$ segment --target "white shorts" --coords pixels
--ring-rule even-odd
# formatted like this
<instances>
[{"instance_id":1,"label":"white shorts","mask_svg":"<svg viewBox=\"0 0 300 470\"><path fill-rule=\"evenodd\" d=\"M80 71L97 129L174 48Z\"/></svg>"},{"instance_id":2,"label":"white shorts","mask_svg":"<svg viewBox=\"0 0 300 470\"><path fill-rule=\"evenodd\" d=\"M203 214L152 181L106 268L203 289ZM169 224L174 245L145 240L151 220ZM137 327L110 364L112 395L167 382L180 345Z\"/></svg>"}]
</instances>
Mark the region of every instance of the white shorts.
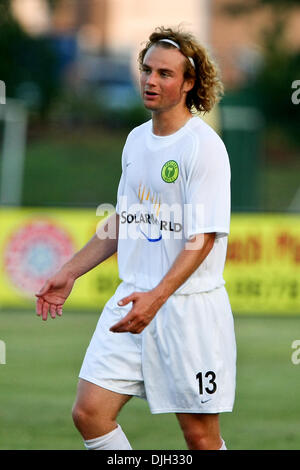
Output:
<instances>
[{"instance_id":1,"label":"white shorts","mask_svg":"<svg viewBox=\"0 0 300 470\"><path fill-rule=\"evenodd\" d=\"M118 393L136 396L147 399L151 413L215 413L232 411L235 393L236 357L236 348L233 318L226 290L223 286L210 292L185 295L172 295L158 312L154 318L141 334L121 333L113 333L108 330L130 311L132 304L121 307L116 304L119 300L133 292L140 290L129 284L121 283L114 295L105 305L88 348L78 377Z\"/></svg>"}]
</instances>

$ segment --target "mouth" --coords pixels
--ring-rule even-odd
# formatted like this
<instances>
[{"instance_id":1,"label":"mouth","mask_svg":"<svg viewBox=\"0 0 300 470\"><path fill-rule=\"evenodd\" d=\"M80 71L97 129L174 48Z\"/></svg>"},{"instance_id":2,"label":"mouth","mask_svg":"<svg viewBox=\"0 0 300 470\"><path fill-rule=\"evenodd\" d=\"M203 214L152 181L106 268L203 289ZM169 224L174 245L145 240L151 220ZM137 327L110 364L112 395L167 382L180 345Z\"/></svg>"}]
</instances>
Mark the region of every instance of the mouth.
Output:
<instances>
[{"instance_id":1,"label":"mouth","mask_svg":"<svg viewBox=\"0 0 300 470\"><path fill-rule=\"evenodd\" d=\"M158 93L152 91L146 90L144 93L145 96L148 97L153 97L158 96Z\"/></svg>"}]
</instances>

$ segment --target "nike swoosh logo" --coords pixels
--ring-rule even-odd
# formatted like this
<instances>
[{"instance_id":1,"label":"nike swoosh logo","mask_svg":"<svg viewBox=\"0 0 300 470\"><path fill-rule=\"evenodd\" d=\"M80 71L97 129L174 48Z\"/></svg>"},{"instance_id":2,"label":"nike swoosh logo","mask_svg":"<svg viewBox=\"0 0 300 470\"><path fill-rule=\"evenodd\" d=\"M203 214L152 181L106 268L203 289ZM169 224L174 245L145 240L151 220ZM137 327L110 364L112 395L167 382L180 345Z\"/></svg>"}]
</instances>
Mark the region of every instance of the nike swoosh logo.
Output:
<instances>
[{"instance_id":1,"label":"nike swoosh logo","mask_svg":"<svg viewBox=\"0 0 300 470\"><path fill-rule=\"evenodd\" d=\"M143 231L139 226L140 231L145 237L149 242L157 242L161 240L162 238L162 234L161 232L158 238L149 238Z\"/></svg>"},{"instance_id":2,"label":"nike swoosh logo","mask_svg":"<svg viewBox=\"0 0 300 470\"><path fill-rule=\"evenodd\" d=\"M211 398L206 400L201 400L202 405L203 404L211 400Z\"/></svg>"},{"instance_id":3,"label":"nike swoosh logo","mask_svg":"<svg viewBox=\"0 0 300 470\"><path fill-rule=\"evenodd\" d=\"M131 163L133 162L130 162L126 164L126 169Z\"/></svg>"}]
</instances>

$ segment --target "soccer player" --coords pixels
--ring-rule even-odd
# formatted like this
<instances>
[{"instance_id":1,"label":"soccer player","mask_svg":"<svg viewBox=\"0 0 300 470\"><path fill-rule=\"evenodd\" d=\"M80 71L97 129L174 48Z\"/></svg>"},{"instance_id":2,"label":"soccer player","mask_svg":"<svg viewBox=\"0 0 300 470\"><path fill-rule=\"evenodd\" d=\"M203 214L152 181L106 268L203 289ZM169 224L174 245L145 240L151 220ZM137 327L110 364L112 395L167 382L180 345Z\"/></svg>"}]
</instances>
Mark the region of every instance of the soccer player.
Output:
<instances>
[{"instance_id":1,"label":"soccer player","mask_svg":"<svg viewBox=\"0 0 300 470\"><path fill-rule=\"evenodd\" d=\"M200 450L225 450L226 446L220 432L219 413L232 411L235 391L236 348L233 318L223 276L230 222L230 170L227 152L221 138L193 111L208 112L219 99L223 91L217 70L207 52L191 34L177 29L160 27L154 31L139 56L141 94L145 107L151 111L152 119L136 128L129 134L122 154L122 174L118 190L116 213L106 219L103 233L109 233L110 227L116 224L118 228L117 236L95 236L48 281L37 295L37 314L46 320L49 312L52 318L62 314L62 307L70 293L76 279L102 262L117 251L121 283L112 298L106 303L88 348L80 371L77 397L73 409L73 420L82 436L86 449L132 449L117 420L118 412L132 396L146 398L152 413L175 413L189 449Z\"/></svg>"}]
</instances>

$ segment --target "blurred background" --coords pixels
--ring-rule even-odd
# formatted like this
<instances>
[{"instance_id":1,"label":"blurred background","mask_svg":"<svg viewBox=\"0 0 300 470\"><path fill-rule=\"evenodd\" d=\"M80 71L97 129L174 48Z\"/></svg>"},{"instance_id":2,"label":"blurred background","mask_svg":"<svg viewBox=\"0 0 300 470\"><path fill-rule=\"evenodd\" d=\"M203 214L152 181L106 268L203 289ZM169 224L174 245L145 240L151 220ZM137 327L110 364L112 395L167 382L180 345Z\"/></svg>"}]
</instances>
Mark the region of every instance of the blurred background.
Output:
<instances>
[{"instance_id":1,"label":"blurred background","mask_svg":"<svg viewBox=\"0 0 300 470\"><path fill-rule=\"evenodd\" d=\"M220 69L226 92L220 104L204 119L220 134L227 148L232 169L232 219L225 278L235 317L239 355L236 408L233 414L222 417L229 447L237 449L299 449L300 437L298 428L300 408L297 399L300 359L292 345L300 336L300 218L300 145L299 122L300 98L300 8L298 0L171 0L147 2L143 0L0 0L0 336L0 449L82 448L81 439L73 428L69 412L76 389L76 378L85 351L102 307L119 283L115 256L79 281L65 307L67 312L62 319L44 324L34 316L34 294L59 266L90 239L103 215L95 212L101 203L116 204L116 193L121 172L121 153L129 130L150 118L139 98L137 54L155 27L182 25L206 45ZM185 449L179 428L170 424L171 416L152 417L143 402L133 400L120 417L136 449Z\"/></svg>"}]
</instances>

